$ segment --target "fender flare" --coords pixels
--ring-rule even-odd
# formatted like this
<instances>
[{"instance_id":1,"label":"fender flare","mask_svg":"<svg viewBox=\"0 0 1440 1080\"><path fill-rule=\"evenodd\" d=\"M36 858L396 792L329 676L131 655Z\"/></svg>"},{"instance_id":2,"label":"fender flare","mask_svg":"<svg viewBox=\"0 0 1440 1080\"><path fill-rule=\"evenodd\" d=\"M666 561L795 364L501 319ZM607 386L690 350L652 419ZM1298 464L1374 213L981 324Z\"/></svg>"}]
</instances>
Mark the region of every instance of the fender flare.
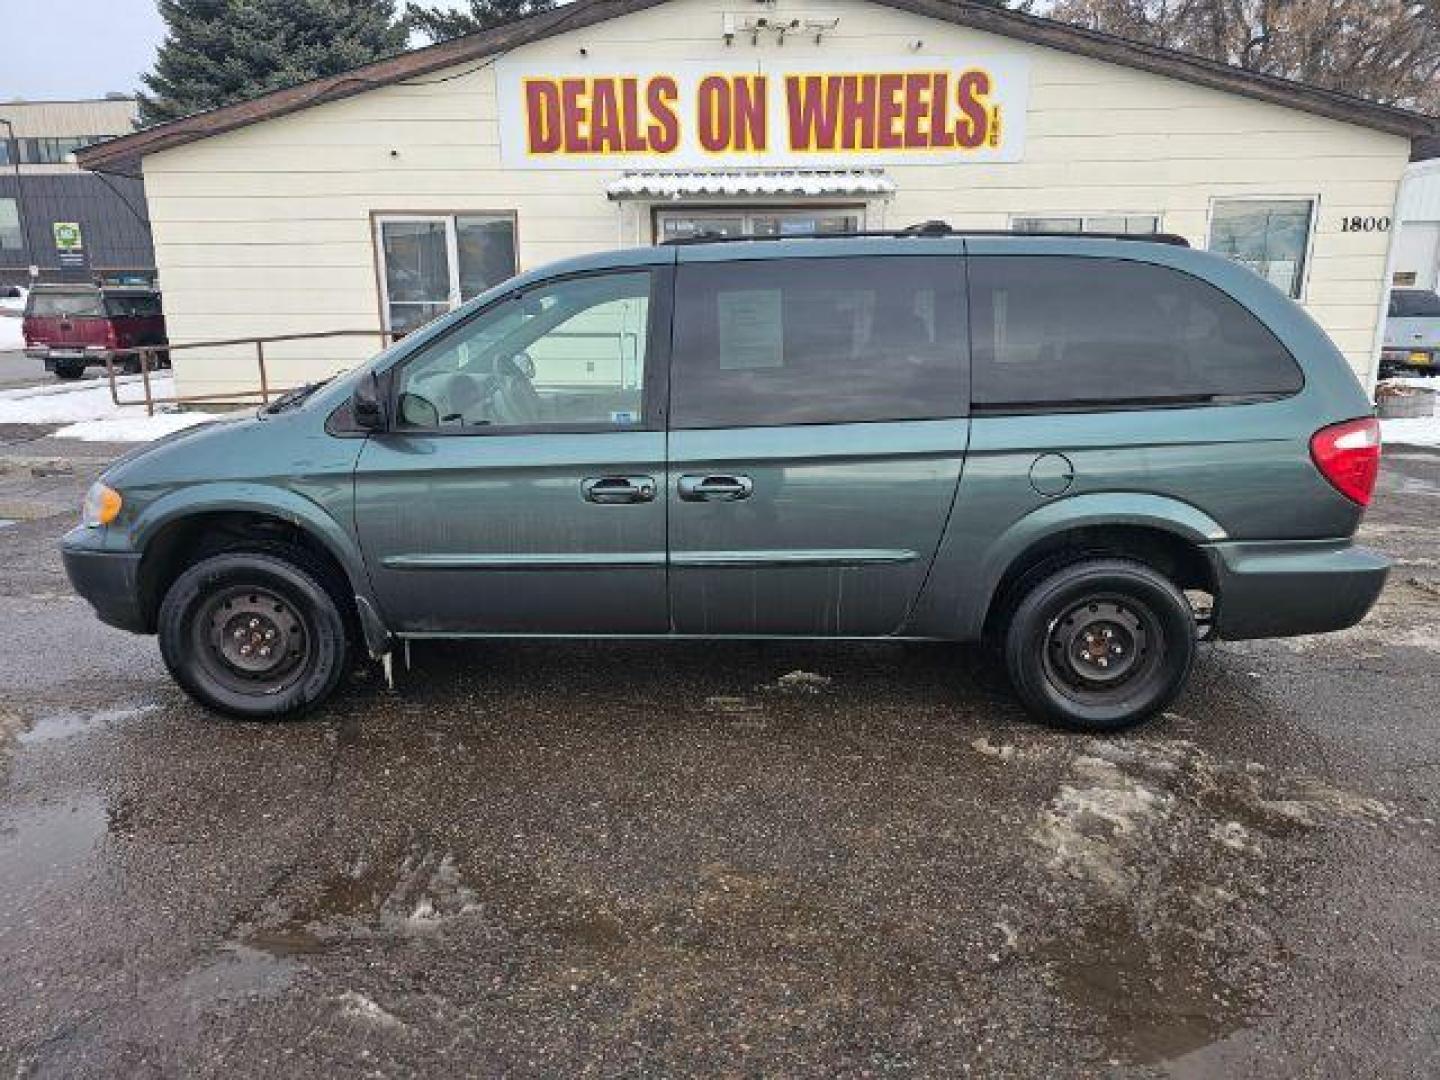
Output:
<instances>
[{"instance_id":1,"label":"fender flare","mask_svg":"<svg viewBox=\"0 0 1440 1080\"><path fill-rule=\"evenodd\" d=\"M1161 531L1198 547L1228 539L1227 531L1218 522L1194 506L1174 498L1138 492L1096 492L1061 498L1043 504L1013 522L989 544L973 573L961 575L951 611L955 623L952 633L961 640L975 640L981 636L987 616L1006 574L1032 547L1057 534L1085 527L1140 527Z\"/></svg>"},{"instance_id":2,"label":"fender flare","mask_svg":"<svg viewBox=\"0 0 1440 1080\"><path fill-rule=\"evenodd\" d=\"M389 651L389 633L380 614L363 556L353 536L322 506L290 490L272 485L250 482L218 481L188 487L165 496L145 508L130 528L132 548L143 553L162 530L188 518L209 513L253 513L281 520L308 534L335 559L345 574L356 601L367 646L376 657Z\"/></svg>"}]
</instances>

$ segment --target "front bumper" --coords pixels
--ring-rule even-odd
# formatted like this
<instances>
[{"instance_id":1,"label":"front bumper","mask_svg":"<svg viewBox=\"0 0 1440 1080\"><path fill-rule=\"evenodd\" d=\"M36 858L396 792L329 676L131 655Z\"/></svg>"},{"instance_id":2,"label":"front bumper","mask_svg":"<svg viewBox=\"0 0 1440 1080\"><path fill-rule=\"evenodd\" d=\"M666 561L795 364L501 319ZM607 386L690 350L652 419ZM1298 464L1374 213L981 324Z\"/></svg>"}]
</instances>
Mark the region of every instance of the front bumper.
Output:
<instances>
[{"instance_id":1,"label":"front bumper","mask_svg":"<svg viewBox=\"0 0 1440 1080\"><path fill-rule=\"evenodd\" d=\"M75 591L91 605L100 619L107 624L136 633L151 633L141 602L139 575L141 557L138 553L109 551L94 546L95 531L80 527L66 535L62 543L62 557L67 575Z\"/></svg>"},{"instance_id":2,"label":"front bumper","mask_svg":"<svg viewBox=\"0 0 1440 1080\"><path fill-rule=\"evenodd\" d=\"M1215 637L1230 640L1294 636L1343 630L1361 622L1382 591L1391 563L1379 553L1346 540L1283 542L1237 542L1216 544L1205 547L1218 586Z\"/></svg>"}]
</instances>

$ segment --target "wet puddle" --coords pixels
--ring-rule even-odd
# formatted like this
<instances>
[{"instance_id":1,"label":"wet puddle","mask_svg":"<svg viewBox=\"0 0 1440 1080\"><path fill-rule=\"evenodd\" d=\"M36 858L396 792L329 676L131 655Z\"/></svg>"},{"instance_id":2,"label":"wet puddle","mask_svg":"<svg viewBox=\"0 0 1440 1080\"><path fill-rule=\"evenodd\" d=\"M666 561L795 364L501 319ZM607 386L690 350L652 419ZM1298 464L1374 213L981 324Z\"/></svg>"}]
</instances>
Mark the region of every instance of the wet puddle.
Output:
<instances>
[{"instance_id":1,"label":"wet puddle","mask_svg":"<svg viewBox=\"0 0 1440 1080\"><path fill-rule=\"evenodd\" d=\"M72 799L28 808L0 820L0 866L5 870L0 876L0 901L11 901L24 897L63 875L86 859L106 835L108 818L104 801L96 795L84 795Z\"/></svg>"},{"instance_id":2,"label":"wet puddle","mask_svg":"<svg viewBox=\"0 0 1440 1080\"><path fill-rule=\"evenodd\" d=\"M64 711L41 717L30 728L19 735L18 742L22 745L33 745L70 738L87 734L105 727L120 724L157 710L159 706L148 705L135 707L113 707L91 712Z\"/></svg>"},{"instance_id":3,"label":"wet puddle","mask_svg":"<svg viewBox=\"0 0 1440 1080\"><path fill-rule=\"evenodd\" d=\"M1095 1025L1094 1033L1116 1059L1139 1065L1156 1065L1184 1056L1249 1026L1261 1003L1234 988L1223 975L1200 963L1193 945L1180 941L1150 943L1135 935L1095 926L1076 940L1053 946L1049 954L1060 994Z\"/></svg>"},{"instance_id":4,"label":"wet puddle","mask_svg":"<svg viewBox=\"0 0 1440 1080\"><path fill-rule=\"evenodd\" d=\"M282 923L251 928L242 934L246 944L276 957L288 957L321 951L337 941L381 931L396 933L421 933L435 929L448 919L477 909L479 897L463 879L452 856L423 846L411 846L396 864L378 865L361 859L327 881L313 901L293 911Z\"/></svg>"},{"instance_id":5,"label":"wet puddle","mask_svg":"<svg viewBox=\"0 0 1440 1080\"><path fill-rule=\"evenodd\" d=\"M237 944L225 945L215 958L187 974L176 988L176 996L185 1012L195 1017L210 1007L223 1002L274 996L286 988L293 977L297 965L264 950Z\"/></svg>"}]
</instances>

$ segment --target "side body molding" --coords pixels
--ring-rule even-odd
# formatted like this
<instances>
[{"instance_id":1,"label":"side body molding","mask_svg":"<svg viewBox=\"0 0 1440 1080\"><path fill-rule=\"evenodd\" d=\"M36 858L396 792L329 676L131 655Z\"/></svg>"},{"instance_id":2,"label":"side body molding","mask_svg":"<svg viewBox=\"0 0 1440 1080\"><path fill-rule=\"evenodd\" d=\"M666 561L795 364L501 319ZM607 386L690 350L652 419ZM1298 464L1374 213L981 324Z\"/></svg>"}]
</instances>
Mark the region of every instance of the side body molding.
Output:
<instances>
[{"instance_id":1,"label":"side body molding","mask_svg":"<svg viewBox=\"0 0 1440 1080\"><path fill-rule=\"evenodd\" d=\"M1141 526L1167 532L1198 546L1228 539L1225 529L1211 517L1186 502L1158 495L1135 492L1096 492L1046 502L1008 523L966 506L962 493L943 539L928 584L903 632L915 636L929 636L964 641L979 640L987 610L1008 568L1034 545L1061 532L1090 526Z\"/></svg>"}]
</instances>

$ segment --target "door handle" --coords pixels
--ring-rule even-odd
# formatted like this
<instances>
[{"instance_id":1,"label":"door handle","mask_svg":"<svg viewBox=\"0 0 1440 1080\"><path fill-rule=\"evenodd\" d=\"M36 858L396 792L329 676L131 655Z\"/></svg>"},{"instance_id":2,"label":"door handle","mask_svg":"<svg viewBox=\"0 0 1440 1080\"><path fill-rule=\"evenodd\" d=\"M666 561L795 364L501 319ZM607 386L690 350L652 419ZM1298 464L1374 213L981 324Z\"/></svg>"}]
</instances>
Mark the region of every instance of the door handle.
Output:
<instances>
[{"instance_id":1,"label":"door handle","mask_svg":"<svg viewBox=\"0 0 1440 1080\"><path fill-rule=\"evenodd\" d=\"M652 476L607 476L585 479L580 486L585 500L598 504L613 504L644 503L653 501L656 494L656 482Z\"/></svg>"},{"instance_id":2,"label":"door handle","mask_svg":"<svg viewBox=\"0 0 1440 1080\"><path fill-rule=\"evenodd\" d=\"M695 502L724 502L737 501L749 498L753 491L753 482L748 476L720 474L708 475L688 475L680 477L677 485L678 495L682 501Z\"/></svg>"}]
</instances>

